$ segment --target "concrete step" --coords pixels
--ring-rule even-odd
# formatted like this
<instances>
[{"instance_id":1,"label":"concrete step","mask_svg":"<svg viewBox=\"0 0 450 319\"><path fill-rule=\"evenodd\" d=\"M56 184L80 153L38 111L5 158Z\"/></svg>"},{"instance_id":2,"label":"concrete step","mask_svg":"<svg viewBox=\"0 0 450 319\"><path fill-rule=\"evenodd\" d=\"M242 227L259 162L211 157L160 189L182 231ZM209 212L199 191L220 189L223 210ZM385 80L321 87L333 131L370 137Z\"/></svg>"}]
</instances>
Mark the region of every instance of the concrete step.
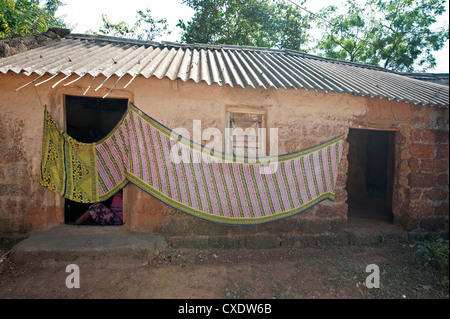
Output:
<instances>
[{"instance_id":1,"label":"concrete step","mask_svg":"<svg viewBox=\"0 0 450 319\"><path fill-rule=\"evenodd\" d=\"M48 230L31 233L29 237L15 245L10 252L10 258L15 261L23 262L38 261L49 261L65 263L90 262L99 266L117 267L135 265L143 265L154 259L161 252L167 247L167 243L162 237L152 234L131 232L123 226L79 226L62 224Z\"/></svg>"}]
</instances>

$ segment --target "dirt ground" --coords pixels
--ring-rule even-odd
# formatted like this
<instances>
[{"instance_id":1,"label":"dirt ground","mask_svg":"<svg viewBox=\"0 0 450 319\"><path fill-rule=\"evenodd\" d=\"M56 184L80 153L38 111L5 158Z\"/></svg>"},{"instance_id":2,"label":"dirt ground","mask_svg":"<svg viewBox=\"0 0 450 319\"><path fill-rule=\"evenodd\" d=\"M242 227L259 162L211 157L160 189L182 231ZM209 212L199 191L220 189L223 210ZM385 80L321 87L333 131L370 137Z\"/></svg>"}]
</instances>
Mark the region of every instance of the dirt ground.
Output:
<instances>
[{"instance_id":1,"label":"dirt ground","mask_svg":"<svg viewBox=\"0 0 450 319\"><path fill-rule=\"evenodd\" d=\"M37 298L130 299L158 298L165 299L301 299L449 299L448 288L443 288L438 282L438 274L423 258L417 255L417 246L406 243L383 243L371 246L316 247L289 249L246 250L240 249L194 250L188 249L168 249L146 265L130 267L97 267L82 263L78 264L80 271L80 288L66 288L66 265L57 262L33 263L21 264L4 258L0 265L0 298L5 299ZM372 272L365 272L368 264L375 264L379 267L380 277L380 288L367 288L366 279Z\"/></svg>"}]
</instances>

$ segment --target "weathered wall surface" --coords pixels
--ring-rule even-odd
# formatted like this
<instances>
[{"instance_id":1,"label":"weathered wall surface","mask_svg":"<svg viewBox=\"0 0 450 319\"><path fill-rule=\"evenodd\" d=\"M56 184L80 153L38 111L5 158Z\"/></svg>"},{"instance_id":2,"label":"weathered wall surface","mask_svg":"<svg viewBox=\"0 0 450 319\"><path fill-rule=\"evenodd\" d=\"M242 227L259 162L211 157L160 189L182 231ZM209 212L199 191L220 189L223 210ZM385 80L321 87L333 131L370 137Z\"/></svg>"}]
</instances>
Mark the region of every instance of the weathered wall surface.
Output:
<instances>
[{"instance_id":1,"label":"weathered wall surface","mask_svg":"<svg viewBox=\"0 0 450 319\"><path fill-rule=\"evenodd\" d=\"M431 107L426 107L414 106L412 109L412 122L410 134L409 155L410 155L409 162L410 173L408 177L408 183L410 187L410 197L407 208L403 214L403 224L409 229L415 230L448 231L449 211L449 116L448 109L442 109Z\"/></svg>"},{"instance_id":2,"label":"weathered wall surface","mask_svg":"<svg viewBox=\"0 0 450 319\"><path fill-rule=\"evenodd\" d=\"M16 76L2 76L0 78L1 97L0 102L0 189L0 233L26 233L34 229L45 229L62 221L59 208L61 200L54 195L43 190L38 183L41 148L43 116L43 109L34 90L29 91L24 94L15 92L19 83L25 83L30 80L26 77L18 82Z\"/></svg>"},{"instance_id":3,"label":"weathered wall surface","mask_svg":"<svg viewBox=\"0 0 450 319\"><path fill-rule=\"evenodd\" d=\"M300 90L236 88L212 86L202 83L136 78L126 90L120 89L130 78L126 75L108 97L128 98L146 113L170 128L184 127L192 133L193 120L201 120L203 129L213 127L225 132L227 107L249 107L263 109L267 114L267 126L278 128L278 154L290 153L316 145L340 135L347 136L350 127L397 131L395 148L396 160L393 201L394 221L409 230L448 230L448 109L417 106L407 103L340 94ZM24 233L53 226L63 222L63 199L41 187L38 183L41 149L43 109L44 104L63 128L65 124L64 95L82 95L93 79L88 76L65 88L62 84L51 88L62 76L36 87L29 85L18 92L14 91L34 78L9 73L0 75L0 130L2 138L0 142L0 233ZM231 245L245 247L292 245L303 234L339 233L346 225L347 215L346 190L348 145L346 145L339 169L335 202L326 201L294 217L258 226L225 226L204 221L177 211L161 203L131 184L125 188L125 226L134 231L158 232L169 238L174 244L214 246ZM96 93L93 89L103 82L104 78L98 77L85 96L103 97L118 78L109 79Z\"/></svg>"}]
</instances>

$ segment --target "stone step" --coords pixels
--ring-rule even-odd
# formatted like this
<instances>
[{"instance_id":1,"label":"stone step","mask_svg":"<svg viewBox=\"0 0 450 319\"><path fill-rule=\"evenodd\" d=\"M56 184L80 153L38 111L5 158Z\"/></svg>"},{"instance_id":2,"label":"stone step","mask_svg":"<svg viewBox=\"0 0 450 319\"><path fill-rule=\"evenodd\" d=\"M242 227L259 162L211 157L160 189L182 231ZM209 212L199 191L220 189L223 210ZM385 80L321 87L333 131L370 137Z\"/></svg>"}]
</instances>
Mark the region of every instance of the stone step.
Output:
<instances>
[{"instance_id":1,"label":"stone step","mask_svg":"<svg viewBox=\"0 0 450 319\"><path fill-rule=\"evenodd\" d=\"M152 260L167 247L166 241L161 237L157 235L146 233L138 233L130 231L123 226L78 226L62 224L48 230L31 233L29 237L15 245L11 250L10 254L10 258L15 261L23 262L51 260L55 262L70 263L76 263L77 261L90 262L100 265L117 265L144 264Z\"/></svg>"}]
</instances>

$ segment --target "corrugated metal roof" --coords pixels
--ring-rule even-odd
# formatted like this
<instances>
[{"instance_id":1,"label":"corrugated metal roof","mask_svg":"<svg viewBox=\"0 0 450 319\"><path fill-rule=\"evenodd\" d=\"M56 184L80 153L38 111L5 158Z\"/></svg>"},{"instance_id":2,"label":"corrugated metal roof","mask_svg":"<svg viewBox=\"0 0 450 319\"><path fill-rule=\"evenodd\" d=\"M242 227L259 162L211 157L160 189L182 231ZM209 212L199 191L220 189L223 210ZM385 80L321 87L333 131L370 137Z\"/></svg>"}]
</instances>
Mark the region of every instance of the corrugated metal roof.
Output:
<instances>
[{"instance_id":1,"label":"corrugated metal roof","mask_svg":"<svg viewBox=\"0 0 450 319\"><path fill-rule=\"evenodd\" d=\"M0 59L0 72L5 73L11 71L28 75L35 73L42 77L46 74L56 75L63 74L68 77L75 74L81 77L88 75L95 77L102 75L107 79L114 75L119 77L115 87L127 73L132 76L132 80L121 84L125 87L137 76L177 79L184 81L192 80L198 83L203 81L208 84L229 85L233 87L242 87L287 89L291 88L351 94L391 99L426 105L449 106L448 86L418 80L378 67L324 58L295 51L236 46L192 45L165 42L159 43L100 36L71 34L58 43L31 50L17 55Z\"/></svg>"},{"instance_id":2,"label":"corrugated metal roof","mask_svg":"<svg viewBox=\"0 0 450 319\"><path fill-rule=\"evenodd\" d=\"M447 86L449 86L449 73L400 73L398 74L403 75L412 78L435 83L441 84Z\"/></svg>"}]
</instances>

